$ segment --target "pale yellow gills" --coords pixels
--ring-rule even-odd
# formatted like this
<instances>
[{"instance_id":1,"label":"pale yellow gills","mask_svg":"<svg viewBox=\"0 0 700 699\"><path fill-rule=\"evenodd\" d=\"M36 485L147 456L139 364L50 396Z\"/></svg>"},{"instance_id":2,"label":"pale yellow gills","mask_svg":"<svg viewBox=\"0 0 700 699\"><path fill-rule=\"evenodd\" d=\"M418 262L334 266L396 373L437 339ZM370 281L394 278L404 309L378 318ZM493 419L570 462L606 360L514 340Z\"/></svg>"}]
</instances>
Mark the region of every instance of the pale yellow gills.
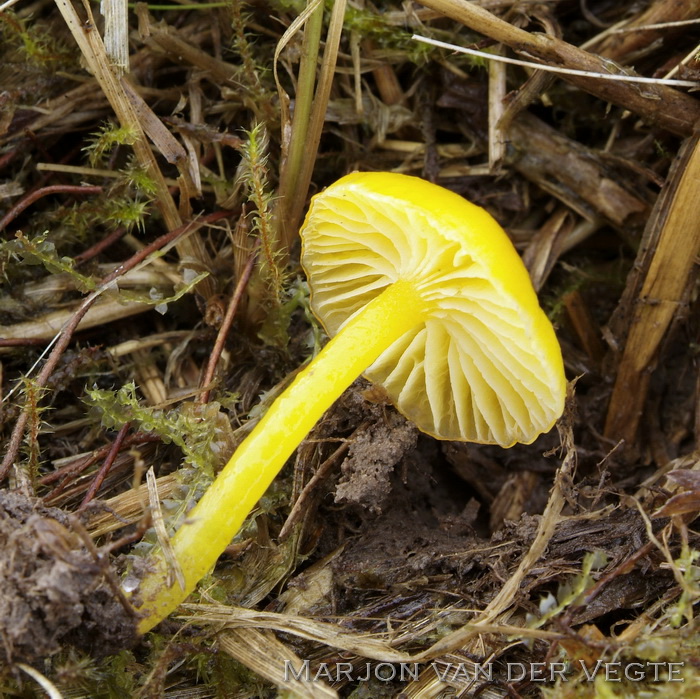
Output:
<instances>
[{"instance_id":1,"label":"pale yellow gills","mask_svg":"<svg viewBox=\"0 0 700 699\"><path fill-rule=\"evenodd\" d=\"M364 373L369 379L384 386L398 409L422 430L438 438L511 446L517 442L529 443L551 428L564 409L565 379L560 348L552 326L540 307L525 267L504 231L487 212L450 191L414 177L389 173L355 173L341 179L314 198L302 230L303 248L302 260L312 291L312 309L332 337L354 315L389 286L400 280L413 284L428 308L423 314L409 304L402 312L416 317L415 326L392 343Z\"/></svg>"}]
</instances>

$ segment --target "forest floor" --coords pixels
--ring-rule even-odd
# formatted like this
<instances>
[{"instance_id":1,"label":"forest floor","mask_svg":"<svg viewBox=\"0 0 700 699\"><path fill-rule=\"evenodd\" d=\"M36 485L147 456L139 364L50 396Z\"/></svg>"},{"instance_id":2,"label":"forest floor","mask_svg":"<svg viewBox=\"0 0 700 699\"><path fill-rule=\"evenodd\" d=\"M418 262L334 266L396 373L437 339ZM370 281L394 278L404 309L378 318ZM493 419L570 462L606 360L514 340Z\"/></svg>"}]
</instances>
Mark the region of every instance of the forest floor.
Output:
<instances>
[{"instance_id":1,"label":"forest floor","mask_svg":"<svg viewBox=\"0 0 700 699\"><path fill-rule=\"evenodd\" d=\"M419 3L271 0L137 5L104 21L97 4L20 0L0 5L0 428L3 489L0 493L0 692L1 696L104 697L584 697L700 695L700 630L693 614L700 597L700 537L693 527L700 504L700 402L697 258L700 247L699 80L700 9L695 1L423 0ZM309 291L299 261L298 229L311 196L352 170L401 172L439 183L488 210L513 239L560 341L570 387L565 413L552 432L513 448L436 440L419 432L366 379L358 379L324 416L273 483L217 565L186 603L148 635L138 637L124 592L155 545L173 530L276 395L326 338L310 311ZM418 41L413 34L492 55L476 56ZM499 62L500 56L527 61L530 67Z\"/></svg>"}]
</instances>

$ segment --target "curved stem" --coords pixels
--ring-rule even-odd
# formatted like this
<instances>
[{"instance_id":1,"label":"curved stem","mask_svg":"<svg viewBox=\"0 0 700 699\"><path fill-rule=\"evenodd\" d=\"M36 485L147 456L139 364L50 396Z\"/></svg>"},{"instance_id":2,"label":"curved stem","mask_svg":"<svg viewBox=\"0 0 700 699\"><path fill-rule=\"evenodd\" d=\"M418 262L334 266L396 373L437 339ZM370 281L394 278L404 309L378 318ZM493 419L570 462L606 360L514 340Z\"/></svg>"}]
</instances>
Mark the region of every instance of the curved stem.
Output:
<instances>
[{"instance_id":1,"label":"curved stem","mask_svg":"<svg viewBox=\"0 0 700 699\"><path fill-rule=\"evenodd\" d=\"M176 582L168 586L167 565L161 553L154 563L152 570L142 582L133 603L144 616L138 630L144 634L177 607L211 568L239 529L247 516L296 448L324 413L343 392L387 347L422 320L426 305L410 282L398 281L384 291L351 319L278 398L255 428L239 447L171 540L171 547L185 579L184 589Z\"/></svg>"}]
</instances>

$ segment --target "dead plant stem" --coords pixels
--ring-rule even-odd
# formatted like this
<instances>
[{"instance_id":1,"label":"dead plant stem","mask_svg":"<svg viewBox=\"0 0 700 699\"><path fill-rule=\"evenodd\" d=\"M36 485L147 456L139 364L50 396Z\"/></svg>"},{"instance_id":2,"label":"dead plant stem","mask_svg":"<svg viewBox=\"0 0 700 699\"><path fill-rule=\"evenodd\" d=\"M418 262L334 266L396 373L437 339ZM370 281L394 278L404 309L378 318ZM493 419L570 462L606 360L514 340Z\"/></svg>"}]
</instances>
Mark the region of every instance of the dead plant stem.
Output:
<instances>
[{"instance_id":1,"label":"dead plant stem","mask_svg":"<svg viewBox=\"0 0 700 699\"><path fill-rule=\"evenodd\" d=\"M608 73L617 66L612 62L552 36L527 31L512 25L483 8L466 0L420 0L421 4L460 22L471 29L506 45L529 58L533 58L557 66L597 73ZM625 108L646 120L681 136L687 136L692 133L696 122L700 119L700 102L692 97L665 85L650 85L641 90L638 86L619 82L613 83L592 78L573 75L563 75L562 78L583 90L604 100Z\"/></svg>"},{"instance_id":2,"label":"dead plant stem","mask_svg":"<svg viewBox=\"0 0 700 699\"><path fill-rule=\"evenodd\" d=\"M92 482L77 511L79 513L83 511L92 500L104 481L115 461L123 444L131 425L131 422L126 422L120 429L101 467Z\"/></svg>"},{"instance_id":3,"label":"dead plant stem","mask_svg":"<svg viewBox=\"0 0 700 699\"><path fill-rule=\"evenodd\" d=\"M219 359L242 297L253 270L259 245L259 240L255 248L250 254L247 262L240 276L216 338L202 382L202 386L206 387L200 396L200 403L205 404L210 400L211 386Z\"/></svg>"},{"instance_id":4,"label":"dead plant stem","mask_svg":"<svg viewBox=\"0 0 700 699\"><path fill-rule=\"evenodd\" d=\"M120 227L115 230L86 250L75 257L75 264L78 266L95 257L120 239L126 234L127 230L125 227Z\"/></svg>"},{"instance_id":5,"label":"dead plant stem","mask_svg":"<svg viewBox=\"0 0 700 699\"><path fill-rule=\"evenodd\" d=\"M700 222L694 210L700 184L700 133L685 141L681 148L647 224L636 263L628 277L626 288L616 313L618 334L627 333L607 413L605 427L605 436L615 440L623 439L629 444L634 444L648 391L652 372L664 339L676 314L682 309L688 288L694 278L696 256L700 250Z\"/></svg>"},{"instance_id":6,"label":"dead plant stem","mask_svg":"<svg viewBox=\"0 0 700 699\"><path fill-rule=\"evenodd\" d=\"M353 441L353 437L368 428L368 423L366 422L357 428L353 434L345 441L319 466L302 491L294 503L290 512L278 536L280 542L285 541L291 533L295 525L307 510L307 506L311 496L316 487L329 473L332 468L343 455L347 452Z\"/></svg>"},{"instance_id":7,"label":"dead plant stem","mask_svg":"<svg viewBox=\"0 0 700 699\"><path fill-rule=\"evenodd\" d=\"M15 204L0 221L0 231L4 230L11 222L25 210L39 199L45 196L56 194L100 194L103 190L102 186L66 185L51 185L31 192Z\"/></svg>"},{"instance_id":8,"label":"dead plant stem","mask_svg":"<svg viewBox=\"0 0 700 699\"><path fill-rule=\"evenodd\" d=\"M565 494L566 484L572 477L576 463L576 454L573 444L573 438L570 432L565 439L566 454L556 474L555 481L532 544L515 571L507 580L498 594L479 615L477 619L450 633L419 655L421 660L433 658L465 646L469 640L482 633L488 633L487 628L509 609L518 598L518 592L523 581L544 552L562 518L561 513L566 502Z\"/></svg>"},{"instance_id":9,"label":"dead plant stem","mask_svg":"<svg viewBox=\"0 0 700 699\"><path fill-rule=\"evenodd\" d=\"M125 78L119 78L110 64L104 44L97 30L88 3L84 3L88 18L85 23L81 20L70 0L55 0L56 4L81 51L90 70L97 80L122 126L127 128L137 135L133 145L134 152L139 163L146 171L155 184L156 190L155 201L169 230L177 230L182 224L182 220L154 155L147 141L143 126L144 119L139 117L133 102L128 97L133 88L126 88ZM195 260L207 270L209 267L209 258L202 240L197 236L191 236L181 242L178 252L183 260ZM212 279L206 278L198 285L198 290L205 298L209 298L214 292Z\"/></svg>"}]
</instances>

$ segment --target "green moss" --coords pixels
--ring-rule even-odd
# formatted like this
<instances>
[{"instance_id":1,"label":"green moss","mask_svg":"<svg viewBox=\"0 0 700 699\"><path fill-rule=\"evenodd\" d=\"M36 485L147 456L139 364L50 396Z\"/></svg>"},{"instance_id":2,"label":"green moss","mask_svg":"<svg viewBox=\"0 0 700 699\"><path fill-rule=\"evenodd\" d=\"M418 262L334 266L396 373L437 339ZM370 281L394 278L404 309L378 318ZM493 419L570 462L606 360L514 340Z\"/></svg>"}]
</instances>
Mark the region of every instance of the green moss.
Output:
<instances>
[{"instance_id":1,"label":"green moss","mask_svg":"<svg viewBox=\"0 0 700 699\"><path fill-rule=\"evenodd\" d=\"M416 65L424 65L436 49L412 39L413 31L388 23L382 13L348 4L345 15L345 28L349 31L357 32L362 38L371 39L378 48L397 53L395 59L412 63Z\"/></svg>"},{"instance_id":2,"label":"green moss","mask_svg":"<svg viewBox=\"0 0 700 699\"><path fill-rule=\"evenodd\" d=\"M269 301L273 307L280 305L284 286L284 264L274 226L271 205L273 197L269 181L268 158L267 150L269 141L266 129L262 124L257 124L247 133L247 137L240 149L242 158L240 180L247 193L247 201L254 207L249 218L251 232L259 241L259 260L258 267L259 275L270 290Z\"/></svg>"},{"instance_id":3,"label":"green moss","mask_svg":"<svg viewBox=\"0 0 700 699\"><path fill-rule=\"evenodd\" d=\"M276 91L271 80L272 73L269 56L264 56L255 40L255 34L247 28L252 20L252 14L244 11L246 4L240 0L231 0L228 4L231 16L231 25L233 32L232 48L241 65L241 74L238 82L241 90L245 107L253 113L255 120L274 128L280 118L276 106Z\"/></svg>"},{"instance_id":4,"label":"green moss","mask_svg":"<svg viewBox=\"0 0 700 699\"><path fill-rule=\"evenodd\" d=\"M216 445L217 437L214 427L203 415L191 414L181 409L173 409L169 410L142 405L137 396L135 383L130 382L116 391L104 390L96 388L86 388L86 403L99 414L103 426L109 429L118 429L128 422L145 432L153 433L159 436L164 443L177 445L182 451L185 462L212 477L214 473L214 466L220 459Z\"/></svg>"},{"instance_id":5,"label":"green moss","mask_svg":"<svg viewBox=\"0 0 700 699\"><path fill-rule=\"evenodd\" d=\"M135 228L142 232L145 230L145 221L148 216L151 202L146 200L140 200L126 196L125 197L105 201L105 209L101 216L112 226L117 227L123 226L128 232Z\"/></svg>"},{"instance_id":6,"label":"green moss","mask_svg":"<svg viewBox=\"0 0 700 699\"><path fill-rule=\"evenodd\" d=\"M127 126L119 126L111 122L107 122L101 126L99 130L93 134L87 145L82 150L88 154L90 164L94 167L104 163L105 158L112 152L114 148L120 145L132 145L136 142L138 135L135 131Z\"/></svg>"},{"instance_id":7,"label":"green moss","mask_svg":"<svg viewBox=\"0 0 700 699\"><path fill-rule=\"evenodd\" d=\"M556 597L551 595L542 599L540 603L541 616L528 615L528 626L532 628L540 628L544 626L550 621L560 616L571 606L581 603L586 593L592 588L595 583L593 572L602 569L607 563L607 555L600 550L584 555L580 573L570 579L564 581L558 586Z\"/></svg>"},{"instance_id":8,"label":"green moss","mask_svg":"<svg viewBox=\"0 0 700 699\"><path fill-rule=\"evenodd\" d=\"M8 47L14 47L18 53L18 60L40 70L52 73L63 67L74 67L77 62L76 53L56 37L49 27L44 23L35 21L31 18L20 18L12 10L0 11L0 41Z\"/></svg>"},{"instance_id":9,"label":"green moss","mask_svg":"<svg viewBox=\"0 0 700 699\"><path fill-rule=\"evenodd\" d=\"M51 273L64 273L69 275L77 288L82 291L86 292L94 290L97 284L95 279L79 273L74 267L74 260L66 256L59 256L54 242L50 239L47 231L30 239L21 233L17 233L15 240L0 241L0 266L3 276L8 279L10 263L25 265L41 265Z\"/></svg>"}]
</instances>

